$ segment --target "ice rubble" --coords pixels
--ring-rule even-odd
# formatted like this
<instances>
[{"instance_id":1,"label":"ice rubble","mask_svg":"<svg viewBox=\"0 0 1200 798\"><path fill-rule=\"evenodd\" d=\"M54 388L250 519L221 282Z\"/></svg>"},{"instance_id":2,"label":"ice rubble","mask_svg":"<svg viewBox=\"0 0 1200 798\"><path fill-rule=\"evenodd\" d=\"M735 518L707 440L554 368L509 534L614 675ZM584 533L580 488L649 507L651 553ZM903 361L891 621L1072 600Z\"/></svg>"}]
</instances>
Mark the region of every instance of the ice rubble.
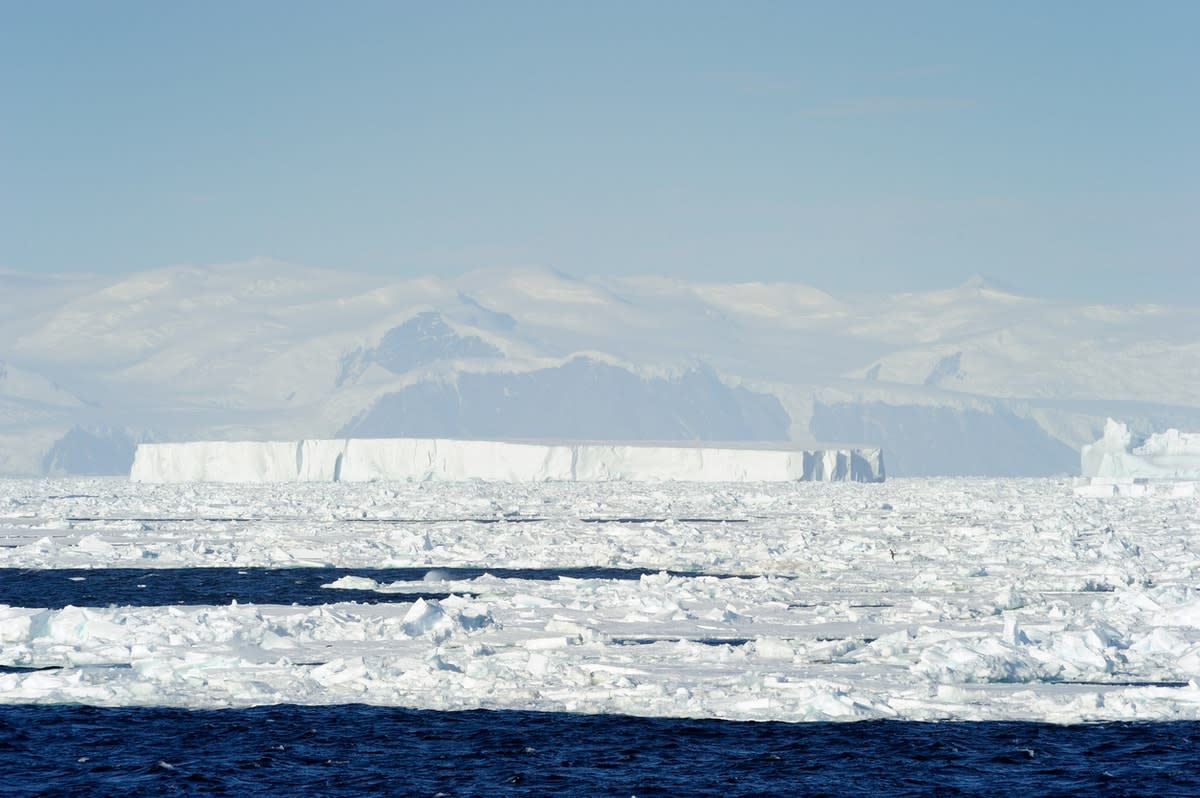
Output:
<instances>
[{"instance_id":1,"label":"ice rubble","mask_svg":"<svg viewBox=\"0 0 1200 798\"><path fill-rule=\"evenodd\" d=\"M102 705L242 706L267 703L373 703L438 709L507 708L754 720L814 720L983 718L1070 721L1128 718L1152 719L1195 718L1200 710L1200 644L1193 639L1197 603L1165 590L1138 591L1102 602L1113 624L1077 616L1057 619L1022 610L949 620L954 603L941 597L901 612L875 612L875 623L812 623L814 611L788 612L786 584L769 581L691 579L658 575L635 582L489 580L472 585L482 595L403 604L333 604L319 607L269 606L22 609L0 607L0 633L8 659L26 670L0 675L0 702L75 702ZM1139 612L1154 626L1146 630L1127 623ZM837 613L837 606L826 604L816 612Z\"/></svg>"},{"instance_id":2,"label":"ice rubble","mask_svg":"<svg viewBox=\"0 0 1200 798\"><path fill-rule=\"evenodd\" d=\"M1200 499L1153 495L1136 502L1081 502L1053 480L897 480L882 484L492 483L318 483L147 485L119 480L0 482L0 565L6 568L308 565L423 567L421 581L382 583L364 577L329 580L326 606L0 607L0 701L217 707L272 703L369 703L441 709L489 707L758 720L851 720L869 718L1078 721L1200 719ZM553 569L588 563L710 573L711 577L656 573L637 579L453 578L440 568L459 565ZM374 604L338 602L339 587L394 593L426 591L435 580L447 599Z\"/></svg>"},{"instance_id":3,"label":"ice rubble","mask_svg":"<svg viewBox=\"0 0 1200 798\"><path fill-rule=\"evenodd\" d=\"M808 450L744 446L658 445L631 443L536 443L428 438L305 440L294 442L238 442L216 441L138 445L130 475L134 482L297 482L436 481L542 482L547 481L662 481L715 482L842 481L879 482L884 480L883 456L878 448Z\"/></svg>"},{"instance_id":4,"label":"ice rubble","mask_svg":"<svg viewBox=\"0 0 1200 798\"><path fill-rule=\"evenodd\" d=\"M1200 433L1185 433L1175 429L1153 434L1140 443L1135 443L1128 426L1109 417L1106 422L1102 437L1095 443L1082 447L1080 457L1082 479L1075 489L1078 495L1143 495L1156 492L1182 496L1194 494L1196 481L1200 481Z\"/></svg>"}]
</instances>

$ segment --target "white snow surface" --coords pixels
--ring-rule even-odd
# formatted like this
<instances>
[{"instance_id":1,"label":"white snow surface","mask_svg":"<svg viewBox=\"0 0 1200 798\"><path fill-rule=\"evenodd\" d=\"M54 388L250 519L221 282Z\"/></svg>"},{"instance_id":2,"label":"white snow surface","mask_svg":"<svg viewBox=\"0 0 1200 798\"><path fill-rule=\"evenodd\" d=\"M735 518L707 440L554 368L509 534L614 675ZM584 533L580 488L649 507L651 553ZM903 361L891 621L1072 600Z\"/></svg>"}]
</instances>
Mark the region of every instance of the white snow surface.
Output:
<instances>
[{"instance_id":1,"label":"white snow surface","mask_svg":"<svg viewBox=\"0 0 1200 798\"><path fill-rule=\"evenodd\" d=\"M1135 444L1129 428L1124 424L1109 418L1106 423L1103 435L1097 442L1081 448L1081 472L1083 477L1104 480L1138 479L1157 480L1200 480L1200 433L1184 433L1174 429L1150 435L1143 443Z\"/></svg>"},{"instance_id":2,"label":"white snow surface","mask_svg":"<svg viewBox=\"0 0 1200 798\"><path fill-rule=\"evenodd\" d=\"M118 567L389 566L429 569L421 582L382 584L366 575L330 582L325 606L0 607L0 664L60 669L0 674L0 701L204 707L355 702L441 709L496 708L755 720L1020 719L1070 723L1109 719L1198 719L1200 711L1200 497L1160 495L1099 501L1076 496L1067 480L894 479L885 483L318 483L146 485L119 480L0 481L0 568ZM495 578L449 581L438 569L455 566L502 568L633 567L712 574L686 577L662 572L636 580ZM338 601L338 588L452 592L449 599L371 605Z\"/></svg>"},{"instance_id":3,"label":"white snow surface","mask_svg":"<svg viewBox=\"0 0 1200 798\"><path fill-rule=\"evenodd\" d=\"M546 443L417 438L387 439L305 440L296 442L239 442L213 441L138 445L130 475L134 482L275 482L421 480L524 482L633 480L638 481L761 482L801 480L882 482L884 475L882 455L878 448L813 450L723 445L665 445L594 443Z\"/></svg>"}]
</instances>

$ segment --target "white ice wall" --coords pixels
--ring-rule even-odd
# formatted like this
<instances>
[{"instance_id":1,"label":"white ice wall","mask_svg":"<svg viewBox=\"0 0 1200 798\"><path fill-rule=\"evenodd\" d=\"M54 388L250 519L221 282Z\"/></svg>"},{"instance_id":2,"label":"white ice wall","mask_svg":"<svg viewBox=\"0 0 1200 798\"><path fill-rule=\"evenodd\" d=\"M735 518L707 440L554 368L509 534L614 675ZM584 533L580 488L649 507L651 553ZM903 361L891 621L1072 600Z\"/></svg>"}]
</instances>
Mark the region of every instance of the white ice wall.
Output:
<instances>
[{"instance_id":1,"label":"white ice wall","mask_svg":"<svg viewBox=\"0 0 1200 798\"><path fill-rule=\"evenodd\" d=\"M308 440L293 442L199 442L138 445L130 477L137 482L251 482L428 480L521 482L540 481L674 480L699 482L754 481L882 481L885 473L879 449L845 449L813 450L628 444L540 443L403 438L395 439Z\"/></svg>"},{"instance_id":2,"label":"white ice wall","mask_svg":"<svg viewBox=\"0 0 1200 798\"><path fill-rule=\"evenodd\" d=\"M1131 434L1126 425L1109 418L1106 423L1103 436L1097 442L1081 448L1081 473L1083 477L1107 479L1161 479L1200 480L1200 433L1183 433L1173 429L1150 436L1141 444L1134 447Z\"/></svg>"},{"instance_id":3,"label":"white ice wall","mask_svg":"<svg viewBox=\"0 0 1200 798\"><path fill-rule=\"evenodd\" d=\"M253 482L296 481L300 478L303 443L267 442L189 442L176 444L140 445L137 449L131 475L137 481L178 482L196 481ZM152 475L164 475L156 480Z\"/></svg>"},{"instance_id":4,"label":"white ice wall","mask_svg":"<svg viewBox=\"0 0 1200 798\"><path fill-rule=\"evenodd\" d=\"M1200 433L1171 430L1153 434L1141 444L1135 446L1128 427L1110 418L1104 425L1104 436L1095 443L1084 446L1079 454L1080 474L1093 479L1168 479L1200 480Z\"/></svg>"}]
</instances>

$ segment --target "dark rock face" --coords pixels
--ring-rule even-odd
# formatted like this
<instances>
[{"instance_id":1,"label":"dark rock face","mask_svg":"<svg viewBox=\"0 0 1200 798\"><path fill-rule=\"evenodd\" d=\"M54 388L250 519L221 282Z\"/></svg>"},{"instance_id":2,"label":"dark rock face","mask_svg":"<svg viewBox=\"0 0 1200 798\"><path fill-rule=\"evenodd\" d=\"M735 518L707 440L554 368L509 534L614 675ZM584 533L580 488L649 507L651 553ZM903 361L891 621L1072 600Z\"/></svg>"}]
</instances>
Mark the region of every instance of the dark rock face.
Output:
<instances>
[{"instance_id":1,"label":"dark rock face","mask_svg":"<svg viewBox=\"0 0 1200 798\"><path fill-rule=\"evenodd\" d=\"M453 330L438 313L427 312L417 314L402 324L387 331L375 349L356 349L343 355L338 370L336 384L340 386L357 377L372 364L378 364L394 374L399 374L442 360L460 360L466 358L503 358L504 353L477 335L460 336ZM487 309L476 304L482 314Z\"/></svg>"},{"instance_id":2,"label":"dark rock face","mask_svg":"<svg viewBox=\"0 0 1200 798\"><path fill-rule=\"evenodd\" d=\"M882 447L887 459L889 476L934 476L957 475L1004 477L1019 476L1046 476L1078 473L1079 457L1076 450L1051 437L1034 422L1002 408L989 412L942 407L910 405L895 406L877 402L824 404L817 402L809 429L817 439Z\"/></svg>"},{"instance_id":3,"label":"dark rock face","mask_svg":"<svg viewBox=\"0 0 1200 798\"><path fill-rule=\"evenodd\" d=\"M951 355L944 357L937 363L926 378L924 384L930 386L939 386L946 380L954 377L961 377L961 370L962 352L958 352Z\"/></svg>"},{"instance_id":4,"label":"dark rock face","mask_svg":"<svg viewBox=\"0 0 1200 798\"><path fill-rule=\"evenodd\" d=\"M382 397L370 410L346 426L339 434L349 437L419 436L596 440L787 440L790 418L775 397L725 385L710 368L698 368L675 379L644 379L624 369L585 358L577 358L558 367L517 374L493 373L463 373L454 384L426 382Z\"/></svg>"},{"instance_id":5,"label":"dark rock face","mask_svg":"<svg viewBox=\"0 0 1200 798\"><path fill-rule=\"evenodd\" d=\"M495 330L510 331L516 327L517 321L509 314L492 310L465 293L459 292L457 296L458 300L469 311L465 314L468 322L477 326Z\"/></svg>"},{"instance_id":6,"label":"dark rock face","mask_svg":"<svg viewBox=\"0 0 1200 798\"><path fill-rule=\"evenodd\" d=\"M437 313L425 312L386 332L376 349L374 357L375 362L394 373L402 374L416 367L441 360L471 358L489 358L504 357L500 351L476 336L461 337L454 332Z\"/></svg>"},{"instance_id":7,"label":"dark rock face","mask_svg":"<svg viewBox=\"0 0 1200 798\"><path fill-rule=\"evenodd\" d=\"M74 427L52 446L43 459L43 472L47 474L71 474L95 476L127 475L131 468L136 447L134 442L124 431L108 429L89 431L81 427Z\"/></svg>"},{"instance_id":8,"label":"dark rock face","mask_svg":"<svg viewBox=\"0 0 1200 798\"><path fill-rule=\"evenodd\" d=\"M336 383L338 387L359 374L373 362L396 374L402 374L414 368L443 360L474 358L503 358L503 353L477 336L459 336L436 312L424 312L385 333L377 348L367 350L356 350L343 356Z\"/></svg>"}]
</instances>

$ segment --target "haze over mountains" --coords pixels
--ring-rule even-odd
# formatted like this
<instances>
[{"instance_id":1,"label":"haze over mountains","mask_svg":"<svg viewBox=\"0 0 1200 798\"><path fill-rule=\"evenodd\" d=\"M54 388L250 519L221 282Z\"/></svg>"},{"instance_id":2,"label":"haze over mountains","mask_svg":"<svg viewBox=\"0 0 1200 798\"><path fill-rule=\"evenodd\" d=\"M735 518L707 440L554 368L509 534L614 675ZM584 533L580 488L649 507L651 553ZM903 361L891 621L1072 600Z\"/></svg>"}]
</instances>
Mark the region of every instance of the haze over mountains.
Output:
<instances>
[{"instance_id":1,"label":"haze over mountains","mask_svg":"<svg viewBox=\"0 0 1200 798\"><path fill-rule=\"evenodd\" d=\"M221 266L178 266L127 275L31 275L0 272L0 474L124 473L137 441L423 436L519 439L792 441L882 446L889 475L1041 475L1078 473L1078 448L1099 436L1106 416L1120 417L1140 435L1169 427L1200 428L1200 307L1154 305L1120 306L1085 305L1014 295L977 280L947 290L886 296L836 297L805 285L692 283L656 277L579 279L548 270L481 271L454 278L391 279L256 260Z\"/></svg>"}]
</instances>

